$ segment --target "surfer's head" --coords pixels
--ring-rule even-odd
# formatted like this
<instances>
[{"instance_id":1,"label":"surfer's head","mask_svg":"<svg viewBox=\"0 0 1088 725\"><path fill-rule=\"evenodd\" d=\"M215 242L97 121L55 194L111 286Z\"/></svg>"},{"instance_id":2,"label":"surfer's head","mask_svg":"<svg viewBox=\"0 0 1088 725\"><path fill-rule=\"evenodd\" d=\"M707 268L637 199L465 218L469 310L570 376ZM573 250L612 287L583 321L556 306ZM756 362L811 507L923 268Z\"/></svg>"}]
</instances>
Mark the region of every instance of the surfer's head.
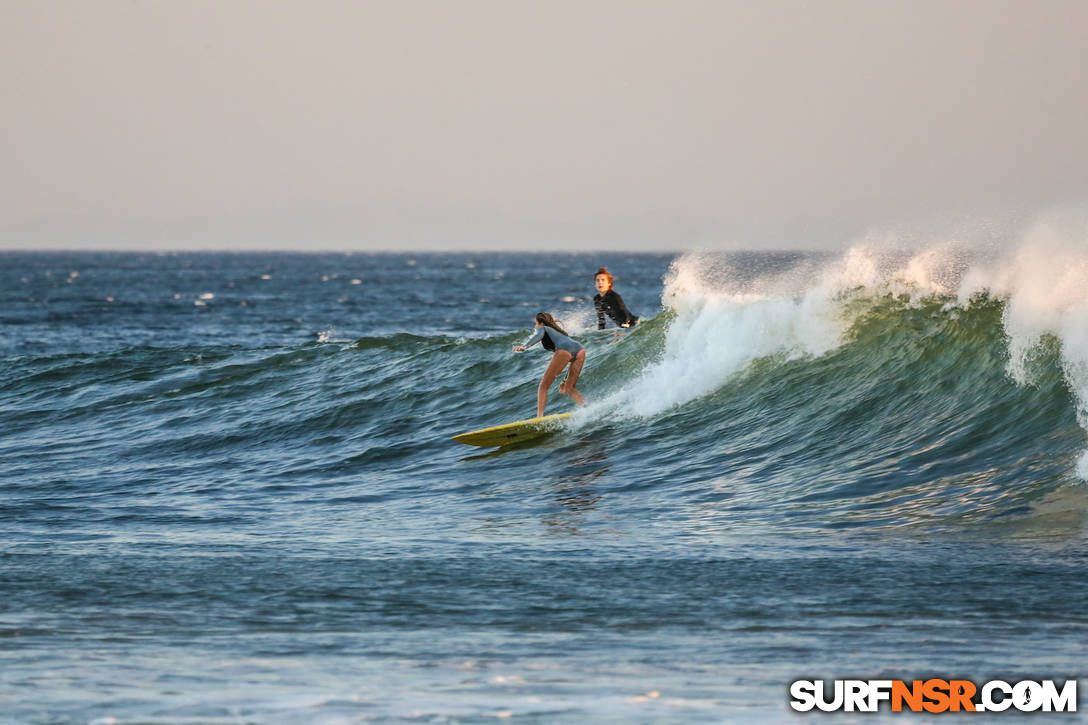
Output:
<instances>
[{"instance_id":1,"label":"surfer's head","mask_svg":"<svg viewBox=\"0 0 1088 725\"><path fill-rule=\"evenodd\" d=\"M538 312L534 318L537 325L544 325L552 328L565 335L567 334L559 325L551 314L546 312Z\"/></svg>"},{"instance_id":2,"label":"surfer's head","mask_svg":"<svg viewBox=\"0 0 1088 725\"><path fill-rule=\"evenodd\" d=\"M594 280L596 287L599 293L603 294L612 288L613 284L613 277L608 271L606 267L602 267L596 272Z\"/></svg>"}]
</instances>

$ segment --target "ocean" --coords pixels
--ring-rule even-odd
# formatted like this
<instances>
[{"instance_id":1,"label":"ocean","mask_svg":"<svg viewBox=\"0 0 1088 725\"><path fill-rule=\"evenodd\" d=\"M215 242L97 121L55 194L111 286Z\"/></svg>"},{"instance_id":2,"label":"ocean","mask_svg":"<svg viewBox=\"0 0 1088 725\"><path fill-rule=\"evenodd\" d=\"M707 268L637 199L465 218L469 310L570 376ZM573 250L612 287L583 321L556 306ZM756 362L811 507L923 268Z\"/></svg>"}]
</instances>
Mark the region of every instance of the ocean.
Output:
<instances>
[{"instance_id":1,"label":"ocean","mask_svg":"<svg viewBox=\"0 0 1088 725\"><path fill-rule=\"evenodd\" d=\"M554 723L827 722L829 716L791 710L790 682L801 679L1067 680L1088 677L1088 253L1083 244L1040 240L993 251L934 244L909 250L859 245L838 252L596 253L1 253L0 286L0 724ZM454 434L533 416L547 352L510 350L530 334L536 312L551 311L587 350L580 410L553 387L546 413L576 411L568 424L549 436L509 449L477 449L451 441ZM605 264L640 325L596 330L593 274ZM920 721L884 707L877 715L839 713L834 722ZM1002 721L1081 722L1084 715L1009 713ZM965 713L935 719L985 721Z\"/></svg>"}]
</instances>

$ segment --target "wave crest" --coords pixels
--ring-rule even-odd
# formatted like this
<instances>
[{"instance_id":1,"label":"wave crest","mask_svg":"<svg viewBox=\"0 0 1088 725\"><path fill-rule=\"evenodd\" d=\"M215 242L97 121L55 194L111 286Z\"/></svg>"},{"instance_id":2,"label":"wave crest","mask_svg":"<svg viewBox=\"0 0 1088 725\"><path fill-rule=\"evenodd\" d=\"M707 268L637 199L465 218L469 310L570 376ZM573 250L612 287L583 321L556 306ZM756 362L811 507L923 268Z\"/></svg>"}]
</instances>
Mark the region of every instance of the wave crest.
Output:
<instances>
[{"instance_id":1,"label":"wave crest","mask_svg":"<svg viewBox=\"0 0 1088 725\"><path fill-rule=\"evenodd\" d=\"M688 253L673 260L665 280L662 303L670 315L659 357L644 367L634 380L594 405L594 413L616 417L650 417L710 395L757 360L789 361L819 358L857 341L856 332L876 316L891 317L880 344L894 346L906 343L894 335L896 325L929 327L923 334L941 337L943 359L959 361L964 377L978 374L968 349L954 349L969 337L997 337L1007 355L1003 363L1008 377L1020 386L1036 383L1033 361L1049 358L1055 340L1061 375L1073 396L1078 424L1088 432L1088 225L1066 217L1038 220L1013 245L995 246L991 240L941 238L908 253L870 237L837 256L825 256ZM998 305L1001 325L984 329L949 326L973 306ZM1077 461L1077 474L1088 481L1088 451ZM906 309L925 310L931 321L902 315Z\"/></svg>"}]
</instances>

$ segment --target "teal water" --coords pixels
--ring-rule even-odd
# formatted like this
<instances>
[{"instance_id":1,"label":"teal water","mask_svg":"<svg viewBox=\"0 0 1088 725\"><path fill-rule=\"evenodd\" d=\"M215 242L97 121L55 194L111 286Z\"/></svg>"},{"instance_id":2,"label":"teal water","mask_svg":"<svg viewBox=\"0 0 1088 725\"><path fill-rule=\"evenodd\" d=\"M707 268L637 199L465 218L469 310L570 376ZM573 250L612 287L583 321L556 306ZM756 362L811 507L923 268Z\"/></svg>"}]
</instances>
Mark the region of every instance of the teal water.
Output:
<instances>
[{"instance_id":1,"label":"teal water","mask_svg":"<svg viewBox=\"0 0 1088 725\"><path fill-rule=\"evenodd\" d=\"M1085 434L1078 306L1061 308L1063 324L1021 304L1024 289L926 285L889 275L861 282L828 272L844 262L833 255L384 255L6 254L0 257L0 723L793 722L787 688L792 679L962 677L973 681L1082 678L1088 649L1088 496L1082 474ZM531 416L546 353L511 354L538 310L552 311L588 349L580 388L589 401L566 428L531 445L495 451L457 445L452 434ZM616 287L644 323L624 334L594 329L592 274L603 263L617 275ZM547 413L574 410L553 390ZM1024 333L1025 320L1039 319L1040 335Z\"/></svg>"}]
</instances>

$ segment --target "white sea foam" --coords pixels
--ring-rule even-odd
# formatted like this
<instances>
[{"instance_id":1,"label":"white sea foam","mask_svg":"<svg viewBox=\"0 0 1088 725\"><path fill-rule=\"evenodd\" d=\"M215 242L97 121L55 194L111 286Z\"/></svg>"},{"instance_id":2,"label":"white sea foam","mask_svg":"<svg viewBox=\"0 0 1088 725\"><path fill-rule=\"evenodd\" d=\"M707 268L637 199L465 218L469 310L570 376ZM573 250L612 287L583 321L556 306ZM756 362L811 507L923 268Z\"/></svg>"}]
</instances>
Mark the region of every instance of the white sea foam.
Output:
<instances>
[{"instance_id":1,"label":"white sea foam","mask_svg":"<svg viewBox=\"0 0 1088 725\"><path fill-rule=\"evenodd\" d=\"M566 308L556 315L557 320L569 334L575 337L597 329L597 320L595 311L582 305L576 308Z\"/></svg>"},{"instance_id":2,"label":"white sea foam","mask_svg":"<svg viewBox=\"0 0 1088 725\"><path fill-rule=\"evenodd\" d=\"M916 302L937 295L948 296L950 305L967 306L979 292L1007 300L1003 322L1010 353L1008 373L1018 384L1031 384L1028 362L1046 335L1060 341L1064 375L1076 401L1079 424L1088 431L1088 217L1065 213L1036 219L1032 224L996 237L995 226L980 224L951 233L933 235L928 241L887 233L869 235L839 256L821 263L803 262L788 271L754 276L731 266L729 256L690 252L674 260L666 277L662 305L674 311L660 359L648 365L632 383L591 405L586 416L650 416L707 395L755 360L775 355L785 359L822 355L840 345L850 322L844 300L870 295L895 294ZM1088 481L1088 454L1080 458L1076 473ZM904 251L909 243L916 251Z\"/></svg>"},{"instance_id":3,"label":"white sea foam","mask_svg":"<svg viewBox=\"0 0 1088 725\"><path fill-rule=\"evenodd\" d=\"M786 275L754 284L738 277L728 266L702 254L687 254L672 262L663 294L663 304L676 314L668 329L662 358L646 368L637 381L600 403L615 414L649 416L708 394L719 387L726 379L756 359L772 355L820 355L838 345L843 326L831 296L819 286L796 296L784 292L797 283Z\"/></svg>"},{"instance_id":4,"label":"white sea foam","mask_svg":"<svg viewBox=\"0 0 1088 725\"><path fill-rule=\"evenodd\" d=\"M1053 336L1060 342L1063 371L1068 385L1076 400L1078 422L1088 431L1088 217L1069 212L1046 216L1035 221L1011 249L971 269L960 289L961 300L984 290L1007 299L1003 319L1010 357L1007 372L1020 384L1032 383L1029 361L1045 336ZM1088 481L1088 451L1079 460L1077 474Z\"/></svg>"}]
</instances>

